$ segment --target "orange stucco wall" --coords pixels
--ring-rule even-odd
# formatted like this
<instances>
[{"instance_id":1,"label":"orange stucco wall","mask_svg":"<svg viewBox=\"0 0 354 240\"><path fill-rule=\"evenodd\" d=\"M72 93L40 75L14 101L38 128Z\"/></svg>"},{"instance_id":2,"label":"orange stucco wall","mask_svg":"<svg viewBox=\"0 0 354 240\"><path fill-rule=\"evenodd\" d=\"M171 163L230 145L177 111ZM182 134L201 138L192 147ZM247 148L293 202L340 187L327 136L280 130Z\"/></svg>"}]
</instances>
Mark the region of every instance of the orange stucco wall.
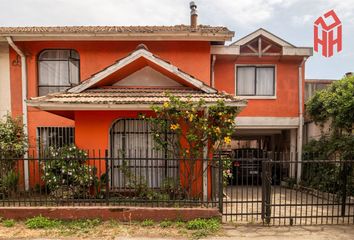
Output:
<instances>
[{"instance_id":1,"label":"orange stucco wall","mask_svg":"<svg viewBox=\"0 0 354 240\"><path fill-rule=\"evenodd\" d=\"M280 60L279 57L274 58L266 57L261 58L255 57L239 57L238 59L222 58L217 59L215 65L215 87L219 90L227 92L234 95L236 90L235 85L236 64L251 65L274 65L276 68L275 78L276 84L276 99L248 99L248 104L238 116L261 117L298 117L299 112L298 97L298 67L301 62L301 58L294 59Z\"/></svg>"},{"instance_id":2,"label":"orange stucco wall","mask_svg":"<svg viewBox=\"0 0 354 240\"><path fill-rule=\"evenodd\" d=\"M110 129L114 121L121 118L137 118L141 112L147 116L153 116L153 112L149 111L75 111L75 134L76 136L75 141L76 145L80 148L89 150L89 154L91 158L97 158L95 160L91 160L90 164L95 165L98 171L98 176L106 172L106 168L105 163L97 159L105 157L105 150L110 148ZM198 176L193 181L192 186L190 190L192 194L198 195L202 195L202 161L197 161L193 169L191 171L190 162L181 160L180 169L180 177L182 186L187 186L189 173L192 171ZM210 177L208 187L208 195L211 196L211 177ZM211 170L209 167L208 174L211 175Z\"/></svg>"},{"instance_id":3,"label":"orange stucco wall","mask_svg":"<svg viewBox=\"0 0 354 240\"><path fill-rule=\"evenodd\" d=\"M104 151L109 148L109 131L114 121L121 118L138 118L138 113L145 113L148 117L151 113L150 112L134 111L76 111L75 114L75 133L76 137L75 142L78 147L92 151L95 150L97 155L100 150L104 157Z\"/></svg>"},{"instance_id":4,"label":"orange stucco wall","mask_svg":"<svg viewBox=\"0 0 354 240\"><path fill-rule=\"evenodd\" d=\"M176 66L208 84L210 81L210 46L208 42L176 42L172 41L156 42L126 41L93 42L91 41L64 41L60 42L52 41L38 41L34 42L15 42L27 56L28 82L28 98L37 96L37 88L38 84L37 73L37 57L40 52L45 49L76 49L80 55L80 74L81 80L84 80L93 74L112 64L117 60L124 57L135 49L139 44L144 43L151 52L165 60L169 61ZM43 126L78 126L75 122L66 118L32 108L28 108L29 143L31 148L35 148L36 131L36 127ZM22 115L21 90L21 68L20 64L14 64L18 57L12 48L10 54L10 67L12 107L12 115L17 116ZM89 148L93 145L88 144L85 148Z\"/></svg>"},{"instance_id":5,"label":"orange stucco wall","mask_svg":"<svg viewBox=\"0 0 354 240\"><path fill-rule=\"evenodd\" d=\"M15 43L25 52L27 57L28 75L28 98L37 96L37 87L38 83L37 72L37 56L43 49L76 49L80 55L80 73L81 81L85 79L133 51L139 43L144 43L149 49L153 53L206 83L210 85L210 44L206 42L180 42L166 41L162 42L118 41L97 42L87 41L69 41L55 42L41 41L39 42L19 42ZM242 64L256 65L263 64L271 64L276 66L276 99L248 99L248 105L238 116L277 117L297 117L299 112L298 103L298 66L302 58L287 59L276 57L265 57L261 58L255 57L224 58L218 56L215 65L215 86L218 90L227 92L231 94L235 94L235 64ZM36 146L36 128L42 126L75 126L75 140L78 147L89 150L97 156L99 152L104 156L104 151L109 148L109 130L114 120L120 118L137 117L138 111L77 111L71 114L71 119L66 118L30 107L28 113L29 144L33 151ZM21 76L21 68L17 54L11 48L10 53L11 101L12 113L15 117L22 115ZM195 186L200 190L202 181L198 179ZM29 171L38 171L38 166L32 166Z\"/></svg>"}]
</instances>

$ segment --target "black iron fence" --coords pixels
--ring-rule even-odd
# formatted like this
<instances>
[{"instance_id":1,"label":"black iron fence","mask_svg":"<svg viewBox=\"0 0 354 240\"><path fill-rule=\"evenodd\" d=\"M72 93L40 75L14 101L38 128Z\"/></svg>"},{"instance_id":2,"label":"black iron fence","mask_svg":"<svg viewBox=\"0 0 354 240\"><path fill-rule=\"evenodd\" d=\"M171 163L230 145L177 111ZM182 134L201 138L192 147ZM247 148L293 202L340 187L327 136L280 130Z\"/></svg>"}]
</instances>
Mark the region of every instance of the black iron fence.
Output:
<instances>
[{"instance_id":1,"label":"black iron fence","mask_svg":"<svg viewBox=\"0 0 354 240\"><path fill-rule=\"evenodd\" d=\"M304 154L303 160L298 161L296 153L280 153L246 150L217 156L212 159L194 159L170 158L153 153L136 152L127 154L117 153L113 157L107 152L87 152L78 156L64 155L37 156L36 152L28 154L28 157L14 158L1 156L0 161L0 206L14 207L19 206L135 206L162 207L208 207L219 208L225 221L280 225L333 224L354 223L354 159L336 156L331 159L322 159L320 154ZM28 172L24 167L28 165Z\"/></svg>"},{"instance_id":2,"label":"black iron fence","mask_svg":"<svg viewBox=\"0 0 354 240\"><path fill-rule=\"evenodd\" d=\"M156 154L138 152L126 154L114 154L118 157L112 157L106 152L87 151L83 154L63 156L53 153L46 156L42 153L40 157L34 152L30 153L27 158L22 158L0 157L0 206L86 206L109 205L165 207L216 207L220 206L219 191L219 178L208 178L208 175L219 176L219 159L201 159L169 158L160 156L152 157ZM25 170L24 165L28 165L28 171Z\"/></svg>"},{"instance_id":3,"label":"black iron fence","mask_svg":"<svg viewBox=\"0 0 354 240\"><path fill-rule=\"evenodd\" d=\"M224 188L223 209L224 221L243 222L255 222L274 225L301 225L354 223L354 159L343 159L338 155L331 159L321 160L321 154L303 154L303 161L297 161L297 153L282 153L251 151L237 152L231 162L227 186Z\"/></svg>"}]
</instances>

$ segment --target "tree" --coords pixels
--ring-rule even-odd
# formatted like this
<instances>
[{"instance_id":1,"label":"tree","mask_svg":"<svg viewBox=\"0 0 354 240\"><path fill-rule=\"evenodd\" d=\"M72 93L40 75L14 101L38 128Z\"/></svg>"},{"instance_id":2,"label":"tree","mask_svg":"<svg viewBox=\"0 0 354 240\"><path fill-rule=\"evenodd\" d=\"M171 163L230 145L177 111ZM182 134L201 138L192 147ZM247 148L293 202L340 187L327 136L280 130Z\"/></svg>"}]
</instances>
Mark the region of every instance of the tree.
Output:
<instances>
[{"instance_id":1,"label":"tree","mask_svg":"<svg viewBox=\"0 0 354 240\"><path fill-rule=\"evenodd\" d=\"M324 157L333 157L333 154L339 154L345 158L349 158L353 156L354 146L354 137L352 133L354 122L354 76L349 76L333 83L326 89L316 92L314 96L306 103L306 108L311 118L318 124L322 125L329 120L331 124L331 131L325 135L325 133L319 140L310 142L305 148L310 151L319 150L323 151Z\"/></svg>"},{"instance_id":2,"label":"tree","mask_svg":"<svg viewBox=\"0 0 354 240\"><path fill-rule=\"evenodd\" d=\"M231 141L231 136L235 129L235 118L240 110L236 107L226 106L225 101L219 101L213 105L207 105L203 99L195 102L190 99L182 100L176 96L168 95L170 99L161 106L157 105L152 106L152 110L155 112L156 116L147 118L143 115L142 118L147 119L150 123L154 138L159 148L167 149L170 157L181 159L182 163L184 178L180 180L185 181L184 185L187 195L191 194L194 183L202 176L201 171L207 171L200 167L202 161L205 157L209 157L216 151L218 151L223 144L229 144ZM161 134L163 130L170 132L174 134ZM205 147L207 147L207 153L205 156ZM208 165L213 164L209 160Z\"/></svg>"},{"instance_id":3,"label":"tree","mask_svg":"<svg viewBox=\"0 0 354 240\"><path fill-rule=\"evenodd\" d=\"M331 84L329 88L316 92L314 96L306 103L306 108L312 119L317 123L322 124L330 119L333 129L334 130L343 130L346 132L340 131L346 134L351 134L354 122L354 76L350 76L342 79Z\"/></svg>"},{"instance_id":4,"label":"tree","mask_svg":"<svg viewBox=\"0 0 354 240\"><path fill-rule=\"evenodd\" d=\"M323 133L320 139L310 141L304 148L305 154L304 158L307 160L339 159L348 160L353 160L354 152L354 137L353 133L354 115L354 76L349 76L333 83L326 89L316 92L314 96L307 102L306 107L307 111L312 119L318 124L323 127L324 123L328 121L332 124L329 132ZM307 171L306 175L305 184L313 187L317 187L321 190L335 193L337 192L345 196L345 191L350 194L354 194L354 178L353 163L349 161L342 164L326 163L312 163L305 167L303 171Z\"/></svg>"}]
</instances>

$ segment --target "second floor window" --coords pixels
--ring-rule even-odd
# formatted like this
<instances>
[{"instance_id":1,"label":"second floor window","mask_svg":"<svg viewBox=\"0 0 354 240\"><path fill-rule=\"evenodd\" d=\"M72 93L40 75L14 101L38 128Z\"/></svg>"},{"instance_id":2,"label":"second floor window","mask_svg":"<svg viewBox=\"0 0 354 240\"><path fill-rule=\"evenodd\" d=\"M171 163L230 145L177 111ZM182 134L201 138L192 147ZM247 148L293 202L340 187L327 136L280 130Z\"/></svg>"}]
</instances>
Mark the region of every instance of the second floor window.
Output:
<instances>
[{"instance_id":1,"label":"second floor window","mask_svg":"<svg viewBox=\"0 0 354 240\"><path fill-rule=\"evenodd\" d=\"M237 66L236 87L236 95L241 96L275 96L275 67L269 66Z\"/></svg>"},{"instance_id":2,"label":"second floor window","mask_svg":"<svg viewBox=\"0 0 354 240\"><path fill-rule=\"evenodd\" d=\"M51 49L42 51L38 57L38 75L39 79L38 90L38 95L41 96L50 93L64 91L69 88L78 84L79 84L79 76L80 72L79 69L80 63L79 54L75 50L61 49Z\"/></svg>"}]
</instances>

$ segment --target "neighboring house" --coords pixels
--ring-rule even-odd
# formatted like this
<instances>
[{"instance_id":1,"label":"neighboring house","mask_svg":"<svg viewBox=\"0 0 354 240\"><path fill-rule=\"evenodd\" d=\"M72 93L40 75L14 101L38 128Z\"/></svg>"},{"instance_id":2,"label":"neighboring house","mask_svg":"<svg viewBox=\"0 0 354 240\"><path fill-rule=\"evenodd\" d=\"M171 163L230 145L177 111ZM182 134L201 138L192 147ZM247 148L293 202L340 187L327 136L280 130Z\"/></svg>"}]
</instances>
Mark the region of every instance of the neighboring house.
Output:
<instances>
[{"instance_id":1,"label":"neighboring house","mask_svg":"<svg viewBox=\"0 0 354 240\"><path fill-rule=\"evenodd\" d=\"M167 100L164 92L168 91L183 98L190 96L196 100L203 98L210 103L214 103L219 99L225 99L228 105L244 107L237 120L234 139L245 141L256 141L257 147L266 150L301 152L302 133L304 93L304 76L306 59L313 54L311 48L297 47L263 29L258 30L226 47L225 41L231 41L234 33L226 28L196 25L197 15L192 10L191 25L163 26L140 26L122 27L118 26L72 27L0 27L1 113L11 110L12 116L23 116L27 127L31 150L40 150L51 145L59 146L74 142L81 148L99 151L110 150L112 155L120 149L127 151L133 149L146 150L152 147L145 123L137 118L140 112L150 113L151 104L160 104ZM131 145L122 145L123 139ZM142 157L149 157L145 150ZM232 146L237 147L236 140ZM231 97L221 92L229 93Z\"/></svg>"},{"instance_id":2,"label":"neighboring house","mask_svg":"<svg viewBox=\"0 0 354 240\"><path fill-rule=\"evenodd\" d=\"M7 43L5 42L0 42L0 117L1 117L11 112L11 97L10 92L10 64L9 51L9 47Z\"/></svg>"},{"instance_id":3,"label":"neighboring house","mask_svg":"<svg viewBox=\"0 0 354 240\"><path fill-rule=\"evenodd\" d=\"M318 125L307 115L305 115L304 130L304 144L305 144L312 140L317 140L324 134L325 134L329 133L331 125L330 121L325 122L322 126ZM306 79L305 82L305 103L312 97L313 97L316 92L327 88L335 81L337 81L337 79ZM348 72L344 75L348 77L353 75L353 72Z\"/></svg>"},{"instance_id":4,"label":"neighboring house","mask_svg":"<svg viewBox=\"0 0 354 240\"><path fill-rule=\"evenodd\" d=\"M305 114L304 123L304 144L308 143L311 140L316 140L320 138L322 136L323 132L328 132L328 131L330 127L330 122L326 122L322 127L316 124L315 123L307 114ZM337 80L321 79L306 79L305 82L305 103L312 97L313 97L316 92L322 90L326 88L332 83Z\"/></svg>"}]
</instances>

